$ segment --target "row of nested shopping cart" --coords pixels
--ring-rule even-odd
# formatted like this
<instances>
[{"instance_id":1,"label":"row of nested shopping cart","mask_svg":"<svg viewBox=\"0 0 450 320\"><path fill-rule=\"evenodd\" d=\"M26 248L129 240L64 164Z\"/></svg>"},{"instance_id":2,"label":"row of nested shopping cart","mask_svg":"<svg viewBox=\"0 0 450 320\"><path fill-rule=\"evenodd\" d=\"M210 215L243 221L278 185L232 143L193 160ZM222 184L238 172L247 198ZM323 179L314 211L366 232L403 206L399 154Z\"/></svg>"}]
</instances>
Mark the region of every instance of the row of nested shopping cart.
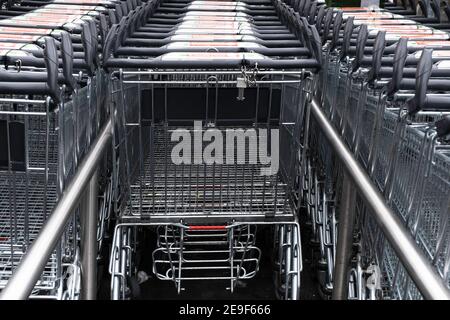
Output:
<instances>
[{"instance_id":1,"label":"row of nested shopping cart","mask_svg":"<svg viewBox=\"0 0 450 320\"><path fill-rule=\"evenodd\" d=\"M320 38L315 26L311 26L282 1L259 0L246 2L212 1L170 1L150 0L144 6L129 15L110 31L104 49L104 65L112 75L112 104L114 127L113 179L116 183L113 196L118 214L110 257L111 299L127 299L136 296L140 255L151 255L152 264L151 271L157 279L174 282L176 292L189 291L191 282L212 282L217 290L236 290L240 282L256 277L262 256L271 257L276 294L283 299L299 299L301 261L300 228L297 217L299 202L298 168L299 134L302 118L296 113L306 101L306 91L311 91L312 80L311 71L319 68L322 53ZM137 240L142 233L152 233L155 239L154 249L142 251ZM257 228L269 233L273 248L261 250L256 239ZM186 143L181 159L173 159L173 153L181 139ZM274 155L279 153L279 168L271 167ZM218 144L214 147L209 144L213 140Z\"/></svg>"},{"instance_id":2,"label":"row of nested shopping cart","mask_svg":"<svg viewBox=\"0 0 450 320\"><path fill-rule=\"evenodd\" d=\"M105 107L108 88L107 74L101 70L101 50L110 27L139 4L137 1L57 0L53 1L10 1L2 3L0 11L0 239L0 289L4 288L54 207L108 116L109 110ZM53 252L31 295L34 298L78 299L80 294L80 233L82 229L78 211L71 218L59 243ZM98 241L99 249L101 248L103 235L110 211L111 185L108 181L108 170L102 170Z\"/></svg>"},{"instance_id":3,"label":"row of nested shopping cart","mask_svg":"<svg viewBox=\"0 0 450 320\"><path fill-rule=\"evenodd\" d=\"M321 98L324 109L386 196L386 200L403 219L442 277L448 284L448 154L445 148L448 120L445 116L446 97L445 62L439 62L435 79L424 78L433 62L445 59L448 34L399 15L377 10L354 8L335 10L315 1L227 2L201 1L154 2L123 20L109 35L105 50L105 66L114 74L113 95L115 115L114 179L117 183L114 195L118 217L110 260L112 299L125 299L133 296L138 268L139 244L136 240L141 232L154 232L157 240L152 255L152 273L159 279L174 282L177 292L189 288L189 281L220 280L230 282L226 289L233 291L239 282L255 277L262 255L272 255L275 288L279 298L294 299L299 298L301 262L298 215L305 206L317 249L318 280L325 297L332 291L339 215L339 201L342 173L332 151L315 122L308 119L305 107L312 94ZM420 295L359 196L356 201L357 221L354 261L350 279L349 299L417 299ZM257 145L257 131L278 129L280 164L278 174L267 176L257 175L261 165L254 162L256 150L251 148L239 161L235 150L229 163L221 153L208 163L202 157L209 142L237 127L245 131L251 145ZM257 246L255 225L273 232L274 252L263 251ZM173 163L172 152L180 140L189 139L189 154L177 163ZM431 57L428 48L420 60L422 49L429 46L444 49ZM414 149L407 129L418 135ZM201 135L202 147L195 148L195 134ZM391 117L387 123L385 109Z\"/></svg>"},{"instance_id":4,"label":"row of nested shopping cart","mask_svg":"<svg viewBox=\"0 0 450 320\"><path fill-rule=\"evenodd\" d=\"M392 13L401 15L406 18L415 20L416 21L441 30L449 30L450 26L449 22L450 18L450 8L448 0L388 0L384 2L384 8L388 11Z\"/></svg>"},{"instance_id":5,"label":"row of nested shopping cart","mask_svg":"<svg viewBox=\"0 0 450 320\"><path fill-rule=\"evenodd\" d=\"M324 25L321 34L324 45L323 67L320 73L316 94L320 99L323 110L385 198L387 202L405 225L446 285L450 287L450 231L449 227L450 181L450 147L448 143L450 124L449 68L450 50L448 33L436 29L431 18L432 27L417 23L430 21L416 16L399 16L394 9L342 8L338 10L327 9L322 21L315 20L317 25ZM312 242L317 245L317 263L321 291L326 295L332 291L339 216L339 197L342 186L342 170L325 138L312 119L309 130L309 155L306 159L305 175L303 184L307 210L313 232ZM421 295L361 198L356 194L356 214L353 256L348 296L352 299L422 299Z\"/></svg>"}]
</instances>

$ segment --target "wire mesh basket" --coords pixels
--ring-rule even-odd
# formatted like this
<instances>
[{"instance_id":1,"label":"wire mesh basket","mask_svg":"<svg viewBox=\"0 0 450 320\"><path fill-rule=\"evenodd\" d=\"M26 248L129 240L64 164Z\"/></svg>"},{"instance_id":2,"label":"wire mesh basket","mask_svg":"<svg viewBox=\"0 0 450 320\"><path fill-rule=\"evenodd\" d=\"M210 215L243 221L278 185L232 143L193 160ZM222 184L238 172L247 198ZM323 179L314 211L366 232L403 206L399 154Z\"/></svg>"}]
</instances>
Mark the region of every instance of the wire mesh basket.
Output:
<instances>
[{"instance_id":1,"label":"wire mesh basket","mask_svg":"<svg viewBox=\"0 0 450 320\"><path fill-rule=\"evenodd\" d=\"M0 286L4 287L30 245L37 236L46 219L51 213L65 187L75 172L76 167L96 133L95 120L97 112L97 100L94 93L97 89L95 82L75 91L71 97L64 98L60 104L55 104L51 98L46 96L19 96L3 95L0 99L0 131L2 156L0 160L0 218L2 222L0 229L1 264L0 273ZM69 222L65 233L50 259L31 296L62 298L65 285L64 275L67 266L76 264L78 241L78 221L75 217Z\"/></svg>"}]
</instances>

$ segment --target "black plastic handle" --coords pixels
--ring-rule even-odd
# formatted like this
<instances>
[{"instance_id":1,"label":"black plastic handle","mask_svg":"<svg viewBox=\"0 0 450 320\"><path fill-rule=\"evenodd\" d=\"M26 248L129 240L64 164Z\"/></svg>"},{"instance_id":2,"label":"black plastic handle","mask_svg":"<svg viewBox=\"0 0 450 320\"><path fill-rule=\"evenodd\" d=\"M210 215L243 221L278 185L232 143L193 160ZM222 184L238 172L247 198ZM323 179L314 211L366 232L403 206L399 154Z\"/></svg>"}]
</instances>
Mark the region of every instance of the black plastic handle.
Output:
<instances>
[{"instance_id":1,"label":"black plastic handle","mask_svg":"<svg viewBox=\"0 0 450 320\"><path fill-rule=\"evenodd\" d=\"M418 1L418 5L420 9L422 12L422 13L425 17L429 17L429 12L427 4L424 1L420 0Z\"/></svg>"},{"instance_id":2,"label":"black plastic handle","mask_svg":"<svg viewBox=\"0 0 450 320\"><path fill-rule=\"evenodd\" d=\"M382 65L382 61L384 50L386 46L386 31L380 31L377 35L375 41L373 49L372 66L369 73L368 77L368 81L372 82L378 78L379 72Z\"/></svg>"},{"instance_id":3,"label":"black plastic handle","mask_svg":"<svg viewBox=\"0 0 450 320\"><path fill-rule=\"evenodd\" d=\"M301 41L309 48L307 49L312 49L310 45L311 45L310 40L309 42L310 36L310 31L309 24L306 18L304 17L299 17L298 22L299 20L299 25Z\"/></svg>"},{"instance_id":4,"label":"black plastic handle","mask_svg":"<svg viewBox=\"0 0 450 320\"><path fill-rule=\"evenodd\" d=\"M327 42L330 29L333 18L333 9L328 9L324 19L324 24L322 36L322 43L324 44Z\"/></svg>"},{"instance_id":5,"label":"black plastic handle","mask_svg":"<svg viewBox=\"0 0 450 320\"><path fill-rule=\"evenodd\" d=\"M55 39L49 37L45 37L44 59L47 71L47 82L48 88L51 94L53 99L58 103L60 102L60 92L58 84L58 74L59 62L57 49Z\"/></svg>"},{"instance_id":6,"label":"black plastic handle","mask_svg":"<svg viewBox=\"0 0 450 320\"><path fill-rule=\"evenodd\" d=\"M317 29L315 25L310 25L309 27L311 32L311 36L310 40L311 46L311 51L313 56L317 61L319 66L322 66L322 45L320 36Z\"/></svg>"},{"instance_id":7,"label":"black plastic handle","mask_svg":"<svg viewBox=\"0 0 450 320\"><path fill-rule=\"evenodd\" d=\"M317 3L318 2L314 1L311 6L308 15L308 20L309 24L314 24L315 22L316 15L317 11Z\"/></svg>"},{"instance_id":8,"label":"black plastic handle","mask_svg":"<svg viewBox=\"0 0 450 320\"><path fill-rule=\"evenodd\" d=\"M333 35L331 45L331 49L334 49L338 41L340 34L340 30L342 26L343 20L343 15L342 11L338 11L334 19L333 26Z\"/></svg>"},{"instance_id":9,"label":"black plastic handle","mask_svg":"<svg viewBox=\"0 0 450 320\"><path fill-rule=\"evenodd\" d=\"M306 0L305 3L304 8L303 6L302 14L303 16L308 17L309 13L310 13L310 9L312 5L312 4L311 0Z\"/></svg>"},{"instance_id":10,"label":"black plastic handle","mask_svg":"<svg viewBox=\"0 0 450 320\"><path fill-rule=\"evenodd\" d=\"M74 59L72 43L70 36L68 32L61 32L61 40L60 49L62 58L63 66L63 73L65 80L66 86L71 90L75 90L75 80L73 77L73 59Z\"/></svg>"},{"instance_id":11,"label":"black plastic handle","mask_svg":"<svg viewBox=\"0 0 450 320\"><path fill-rule=\"evenodd\" d=\"M353 67L353 71L355 71L359 68L364 56L364 48L365 48L368 37L368 28L366 24L360 25L360 29L357 38L357 44L355 60Z\"/></svg>"},{"instance_id":12,"label":"black plastic handle","mask_svg":"<svg viewBox=\"0 0 450 320\"><path fill-rule=\"evenodd\" d=\"M92 42L91 29L90 31L89 25L86 23L81 26L82 30L81 35L82 42L84 49L85 57L85 61L88 68L87 72L91 75L93 74L95 68L93 59L95 54L94 51L93 53L94 49Z\"/></svg>"},{"instance_id":13,"label":"black plastic handle","mask_svg":"<svg viewBox=\"0 0 450 320\"><path fill-rule=\"evenodd\" d=\"M436 0L429 0L430 2L430 6L432 11L434 15L438 20L440 23L441 19L440 5L440 1ZM446 4L449 1L445 1Z\"/></svg>"},{"instance_id":14,"label":"black plastic handle","mask_svg":"<svg viewBox=\"0 0 450 320\"><path fill-rule=\"evenodd\" d=\"M316 27L319 32L319 34L322 30L322 25L325 14L325 6L320 6L318 11L317 14L316 23Z\"/></svg>"},{"instance_id":15,"label":"black plastic handle","mask_svg":"<svg viewBox=\"0 0 450 320\"><path fill-rule=\"evenodd\" d=\"M420 110L422 111L439 112L444 112L448 114L450 111L449 107L450 103L450 96L445 94L427 94L424 99L420 106ZM414 114L416 113L412 113L410 114Z\"/></svg>"},{"instance_id":16,"label":"black plastic handle","mask_svg":"<svg viewBox=\"0 0 450 320\"><path fill-rule=\"evenodd\" d=\"M350 42L353 31L354 25L354 17L349 17L346 22L345 25L344 29L342 45L341 50L340 59L342 59L347 56L350 45Z\"/></svg>"},{"instance_id":17,"label":"black plastic handle","mask_svg":"<svg viewBox=\"0 0 450 320\"><path fill-rule=\"evenodd\" d=\"M118 23L118 16L116 11L112 9L108 9L108 14L110 25L111 26Z\"/></svg>"},{"instance_id":18,"label":"black plastic handle","mask_svg":"<svg viewBox=\"0 0 450 320\"><path fill-rule=\"evenodd\" d=\"M446 1L444 5L444 6L443 10L448 20L450 20L450 4Z\"/></svg>"},{"instance_id":19,"label":"black plastic handle","mask_svg":"<svg viewBox=\"0 0 450 320\"><path fill-rule=\"evenodd\" d=\"M408 54L408 38L400 38L396 46L394 56L392 78L388 85L387 91L387 95L391 96L399 89L403 76L403 71L406 61Z\"/></svg>"},{"instance_id":20,"label":"black plastic handle","mask_svg":"<svg viewBox=\"0 0 450 320\"><path fill-rule=\"evenodd\" d=\"M120 21L124 15L122 8L120 4L116 4L115 6L115 10L114 10L116 13L117 20Z\"/></svg>"},{"instance_id":21,"label":"black plastic handle","mask_svg":"<svg viewBox=\"0 0 450 320\"><path fill-rule=\"evenodd\" d=\"M115 46L114 50L117 50L118 47L123 44L125 40L128 36L129 26L129 18L127 17L123 17L120 22L119 24L119 28L117 29L117 33L116 48Z\"/></svg>"},{"instance_id":22,"label":"black plastic handle","mask_svg":"<svg viewBox=\"0 0 450 320\"><path fill-rule=\"evenodd\" d=\"M88 23L90 30L91 35L92 51L92 59L94 66L95 69L98 64L98 50L99 46L98 39L98 33L97 26L94 20L89 20Z\"/></svg>"},{"instance_id":23,"label":"black plastic handle","mask_svg":"<svg viewBox=\"0 0 450 320\"><path fill-rule=\"evenodd\" d=\"M436 130L438 137L444 137L450 135L450 116L446 116L436 122L435 124L436 126Z\"/></svg>"},{"instance_id":24,"label":"black plastic handle","mask_svg":"<svg viewBox=\"0 0 450 320\"><path fill-rule=\"evenodd\" d=\"M432 67L433 63L432 58L433 49L423 49L421 57L417 66L416 77L416 84L415 95L410 99L406 102L406 104L409 114L414 114L420 111L422 105L425 101L427 92L427 87L428 81L431 75Z\"/></svg>"},{"instance_id":25,"label":"black plastic handle","mask_svg":"<svg viewBox=\"0 0 450 320\"><path fill-rule=\"evenodd\" d=\"M128 12L134 9L134 5L132 1L128 0L126 2L125 0L126 7L127 5Z\"/></svg>"},{"instance_id":26,"label":"black plastic handle","mask_svg":"<svg viewBox=\"0 0 450 320\"><path fill-rule=\"evenodd\" d=\"M126 3L127 2L122 1L120 4L122 10L123 16L124 16L128 15L129 11L128 7Z\"/></svg>"},{"instance_id":27,"label":"black plastic handle","mask_svg":"<svg viewBox=\"0 0 450 320\"><path fill-rule=\"evenodd\" d=\"M112 26L107 35L105 43L103 47L103 64L105 65L106 61L114 56L114 53L117 40L117 31L120 25L116 24Z\"/></svg>"},{"instance_id":28,"label":"black plastic handle","mask_svg":"<svg viewBox=\"0 0 450 320\"><path fill-rule=\"evenodd\" d=\"M306 16L304 9L305 10L306 1L305 0L301 0L303 1L300 1L300 5L299 6L298 11L302 16Z\"/></svg>"},{"instance_id":29,"label":"black plastic handle","mask_svg":"<svg viewBox=\"0 0 450 320\"><path fill-rule=\"evenodd\" d=\"M102 46L104 44L106 37L108 29L108 25L106 15L104 14L100 14L99 17L99 25L98 25L100 33Z\"/></svg>"}]
</instances>

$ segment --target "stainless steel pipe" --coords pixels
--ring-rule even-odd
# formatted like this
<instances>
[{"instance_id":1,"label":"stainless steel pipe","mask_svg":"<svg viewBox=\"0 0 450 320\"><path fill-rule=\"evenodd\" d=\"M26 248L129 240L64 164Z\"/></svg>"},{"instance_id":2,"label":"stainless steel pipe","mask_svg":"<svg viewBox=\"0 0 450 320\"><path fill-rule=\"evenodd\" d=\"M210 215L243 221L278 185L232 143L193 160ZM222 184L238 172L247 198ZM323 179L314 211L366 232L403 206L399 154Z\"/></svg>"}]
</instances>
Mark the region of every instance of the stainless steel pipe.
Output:
<instances>
[{"instance_id":1,"label":"stainless steel pipe","mask_svg":"<svg viewBox=\"0 0 450 320\"><path fill-rule=\"evenodd\" d=\"M112 140L112 120L109 119L92 145L90 150L83 161L79 166L75 175L59 200L55 208L44 224L37 238L35 239L7 284L0 294L0 300L23 300L28 298L36 283L40 277L51 254L61 237L67 222L72 213L77 207L82 196L95 171L97 170L98 164L104 155Z\"/></svg>"},{"instance_id":2,"label":"stainless steel pipe","mask_svg":"<svg viewBox=\"0 0 450 320\"><path fill-rule=\"evenodd\" d=\"M355 208L356 194L353 189L353 185L347 173L344 171L343 178L343 183L341 195L341 199L339 208L338 233L338 237L336 251L335 265L333 279L333 283L332 300L346 300L348 296L348 288L350 264L353 242L353 236L355 217Z\"/></svg>"},{"instance_id":3,"label":"stainless steel pipe","mask_svg":"<svg viewBox=\"0 0 450 320\"><path fill-rule=\"evenodd\" d=\"M84 204L80 217L82 227L81 240L81 299L86 300L95 300L97 293L97 233L98 211L98 170L95 171L85 191Z\"/></svg>"},{"instance_id":4,"label":"stainless steel pipe","mask_svg":"<svg viewBox=\"0 0 450 320\"><path fill-rule=\"evenodd\" d=\"M365 200L365 204L369 207L375 216L377 222L417 287L426 299L443 300L450 300L450 292L442 279L437 273L430 262L418 247L410 233L400 220L386 203L384 199L363 168L357 161L343 141L341 137L321 109L316 99L313 99L310 105L311 110L311 114L316 120L321 130L326 137L336 154L346 172L354 184L354 189L358 191L361 197ZM338 242L337 248L342 247ZM342 237L338 238L343 241Z\"/></svg>"}]
</instances>

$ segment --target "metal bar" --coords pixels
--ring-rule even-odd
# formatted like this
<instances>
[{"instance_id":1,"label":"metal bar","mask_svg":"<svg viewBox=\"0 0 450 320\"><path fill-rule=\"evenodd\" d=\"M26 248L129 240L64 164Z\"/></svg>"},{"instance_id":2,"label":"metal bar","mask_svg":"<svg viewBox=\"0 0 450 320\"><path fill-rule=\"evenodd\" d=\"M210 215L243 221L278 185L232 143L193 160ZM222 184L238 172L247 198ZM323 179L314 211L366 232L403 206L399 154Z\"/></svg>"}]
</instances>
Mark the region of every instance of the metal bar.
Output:
<instances>
[{"instance_id":1,"label":"metal bar","mask_svg":"<svg viewBox=\"0 0 450 320\"><path fill-rule=\"evenodd\" d=\"M83 232L81 236L81 298L85 300L95 300L97 292L97 230L98 208L98 170L96 170L93 175L87 187L85 194L84 209L81 213L81 224L83 227Z\"/></svg>"},{"instance_id":2,"label":"metal bar","mask_svg":"<svg viewBox=\"0 0 450 320\"><path fill-rule=\"evenodd\" d=\"M191 84L209 84L208 80L194 80L190 81L166 80L124 80L123 83L126 84L178 84L182 85ZM260 81L258 80L252 81L252 84L282 84L295 83L299 83L302 81L300 80L283 80L275 81L277 80ZM236 81L226 80L222 80L216 81L216 84L232 84L232 85L236 84Z\"/></svg>"},{"instance_id":3,"label":"metal bar","mask_svg":"<svg viewBox=\"0 0 450 320\"><path fill-rule=\"evenodd\" d=\"M155 74L162 75L188 75L192 74L197 75L197 74L216 75L241 75L243 71L217 71L219 70L213 71L214 70L208 71L197 70L195 71L179 71L152 70L148 71L123 71L122 74L125 75L151 75ZM301 75L303 71L292 71L286 70L280 71L272 70L272 71L269 70L265 71L258 71L258 75L284 75L288 74L293 75Z\"/></svg>"},{"instance_id":4,"label":"metal bar","mask_svg":"<svg viewBox=\"0 0 450 320\"><path fill-rule=\"evenodd\" d=\"M104 154L112 140L112 120L110 118L93 144L89 152L83 161L79 166L77 172L61 197L52 213L48 218L42 228L38 236L34 241L22 259L20 264L0 294L0 300L23 300L28 298L41 274L48 260L51 253L59 240L72 213L76 209L84 190L90 181L92 176Z\"/></svg>"},{"instance_id":5,"label":"metal bar","mask_svg":"<svg viewBox=\"0 0 450 320\"><path fill-rule=\"evenodd\" d=\"M30 100L26 99L10 98L0 98L0 102L3 103L12 103L10 102L21 104L31 104L36 105L38 104L45 105L47 101L45 100Z\"/></svg>"},{"instance_id":6,"label":"metal bar","mask_svg":"<svg viewBox=\"0 0 450 320\"><path fill-rule=\"evenodd\" d=\"M36 112L22 111L24 112L16 111L4 111L0 110L0 116L1 114L5 115L9 115L26 116L45 116L48 114L45 112Z\"/></svg>"},{"instance_id":7,"label":"metal bar","mask_svg":"<svg viewBox=\"0 0 450 320\"><path fill-rule=\"evenodd\" d=\"M338 233L338 237L336 251L336 256L333 280L333 285L332 300L346 300L348 296L348 286L350 263L353 241L353 236L355 213L355 192L353 192L353 186L349 178L347 173L343 173L343 183L340 207L339 216Z\"/></svg>"},{"instance_id":8,"label":"metal bar","mask_svg":"<svg viewBox=\"0 0 450 320\"><path fill-rule=\"evenodd\" d=\"M411 277L420 291L426 299L444 300L450 300L450 292L431 264L422 252L417 246L411 235L401 221L387 205L385 200L362 167L355 159L353 155L343 141L339 134L321 109L316 99L313 99L310 105L311 113L315 118L320 128L335 151L347 173L353 182L355 188L368 206L374 214L377 222Z\"/></svg>"}]
</instances>

